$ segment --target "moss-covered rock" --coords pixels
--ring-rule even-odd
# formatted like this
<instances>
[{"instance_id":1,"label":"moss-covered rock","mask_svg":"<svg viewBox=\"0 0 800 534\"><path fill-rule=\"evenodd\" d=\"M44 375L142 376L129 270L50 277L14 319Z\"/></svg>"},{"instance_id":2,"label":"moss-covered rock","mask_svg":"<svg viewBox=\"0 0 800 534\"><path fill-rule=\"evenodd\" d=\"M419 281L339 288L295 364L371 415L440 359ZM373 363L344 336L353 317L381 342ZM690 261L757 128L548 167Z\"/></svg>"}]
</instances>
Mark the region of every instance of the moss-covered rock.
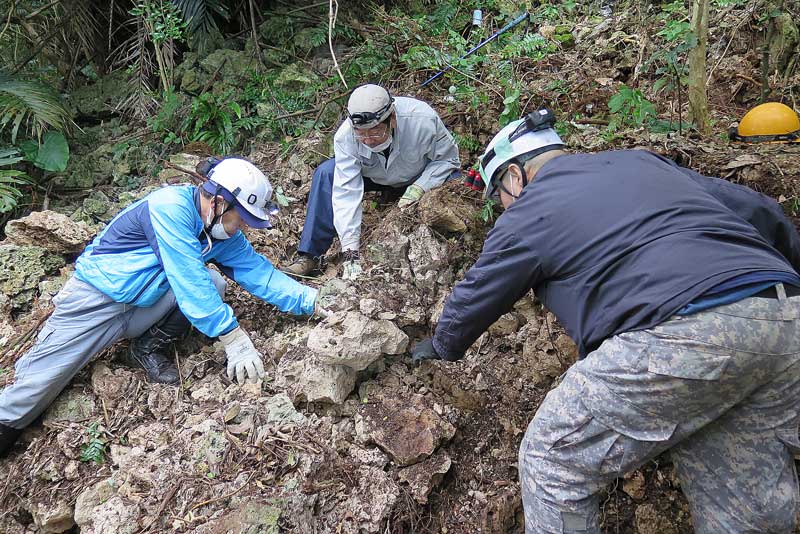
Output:
<instances>
[{"instance_id":1,"label":"moss-covered rock","mask_svg":"<svg viewBox=\"0 0 800 534\"><path fill-rule=\"evenodd\" d=\"M0 291L10 299L12 308L19 310L28 309L36 295L39 283L45 276L54 274L65 265L65 259L59 255L51 253L42 247L34 246L0 245Z\"/></svg>"},{"instance_id":2,"label":"moss-covered rock","mask_svg":"<svg viewBox=\"0 0 800 534\"><path fill-rule=\"evenodd\" d=\"M318 83L318 76L300 63L293 63L281 70L277 78L273 82L275 86L286 91L301 91L312 84Z\"/></svg>"},{"instance_id":3,"label":"moss-covered rock","mask_svg":"<svg viewBox=\"0 0 800 534\"><path fill-rule=\"evenodd\" d=\"M92 117L100 117L107 116L113 113L119 103L124 101L130 90L127 78L127 74L123 69L99 78L97 82L75 89L65 100L77 115Z\"/></svg>"}]
</instances>

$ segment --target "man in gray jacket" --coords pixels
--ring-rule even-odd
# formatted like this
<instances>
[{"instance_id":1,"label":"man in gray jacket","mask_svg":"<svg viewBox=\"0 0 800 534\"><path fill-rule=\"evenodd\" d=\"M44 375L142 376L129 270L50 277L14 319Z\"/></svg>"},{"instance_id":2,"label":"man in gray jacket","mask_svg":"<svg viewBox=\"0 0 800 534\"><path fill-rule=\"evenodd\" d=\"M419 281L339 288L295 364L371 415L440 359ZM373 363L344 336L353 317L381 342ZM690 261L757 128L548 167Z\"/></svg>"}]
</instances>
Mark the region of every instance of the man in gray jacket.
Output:
<instances>
[{"instance_id":1,"label":"man in gray jacket","mask_svg":"<svg viewBox=\"0 0 800 534\"><path fill-rule=\"evenodd\" d=\"M568 155L552 126L552 113L542 110L504 128L492 141L482 159L481 171L489 195L496 191L506 209L488 236L480 258L451 293L433 337L416 345L413 360L457 360L484 331L530 289L556 316L576 343L581 358L542 402L520 446L519 469L527 533L600 533L598 505L603 486L671 448L697 533L794 532L798 502L798 486L793 453L800 452L798 433L800 406L800 236L775 201L740 185L701 175L653 153L637 150Z\"/></svg>"},{"instance_id":2,"label":"man in gray jacket","mask_svg":"<svg viewBox=\"0 0 800 534\"><path fill-rule=\"evenodd\" d=\"M368 84L356 88L350 96L347 107L348 119L343 122L334 137L334 158L323 162L315 171L309 197L305 224L298 249L298 259L286 269L290 274L306 275L318 267L320 259L331 246L334 236L338 233L344 257L343 278L354 279L360 275L359 251L362 214L361 202L365 191L378 191L406 188L398 204L402 208L418 201L424 193L458 174L460 165L458 150L451 135L435 111L426 103L409 97L392 97L386 89L378 85Z\"/></svg>"}]
</instances>

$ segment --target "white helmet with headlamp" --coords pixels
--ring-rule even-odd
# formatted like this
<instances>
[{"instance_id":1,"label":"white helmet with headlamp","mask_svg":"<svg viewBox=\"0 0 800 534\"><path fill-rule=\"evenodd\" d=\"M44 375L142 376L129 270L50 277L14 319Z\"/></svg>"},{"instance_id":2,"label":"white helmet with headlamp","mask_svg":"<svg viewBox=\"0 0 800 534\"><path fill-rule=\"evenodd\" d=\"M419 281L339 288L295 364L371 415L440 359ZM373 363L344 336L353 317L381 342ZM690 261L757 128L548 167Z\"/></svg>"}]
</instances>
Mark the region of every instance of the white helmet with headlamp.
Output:
<instances>
[{"instance_id":1,"label":"white helmet with headlamp","mask_svg":"<svg viewBox=\"0 0 800 534\"><path fill-rule=\"evenodd\" d=\"M524 170L524 163L529 160L547 151L561 149L565 146L562 140L553 128L555 121L555 116L553 112L545 107L527 115L523 118L513 122L504 127L490 142L480 160L479 172L485 184L484 197L488 198L493 196L497 193L499 179L509 164L516 163ZM527 186L527 176L523 173L523 187Z\"/></svg>"}]
</instances>

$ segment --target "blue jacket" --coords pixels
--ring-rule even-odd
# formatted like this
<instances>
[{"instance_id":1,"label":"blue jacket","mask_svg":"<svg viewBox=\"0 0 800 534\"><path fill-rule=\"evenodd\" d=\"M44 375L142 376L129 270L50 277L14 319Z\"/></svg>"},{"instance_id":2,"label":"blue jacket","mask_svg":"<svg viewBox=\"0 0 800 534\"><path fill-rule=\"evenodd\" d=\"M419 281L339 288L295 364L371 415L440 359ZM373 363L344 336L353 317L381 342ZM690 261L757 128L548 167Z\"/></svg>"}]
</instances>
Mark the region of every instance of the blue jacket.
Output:
<instances>
[{"instance_id":1,"label":"blue jacket","mask_svg":"<svg viewBox=\"0 0 800 534\"><path fill-rule=\"evenodd\" d=\"M199 211L199 192L194 186L170 186L155 191L118 214L83 252L76 262L75 276L96 288L116 301L142 307L151 306L171 288L182 312L198 330L211 338L227 332L239 325L231 309L219 296L205 266L209 261L218 264L223 272L252 294L274 305L282 311L300 315L313 313L317 291L301 284L279 271L263 256L256 253L240 230L228 240L214 240L212 249L203 256L202 251L207 244Z\"/></svg>"},{"instance_id":2,"label":"blue jacket","mask_svg":"<svg viewBox=\"0 0 800 534\"><path fill-rule=\"evenodd\" d=\"M607 338L619 333L653 327L717 285L745 274L770 272L795 278L800 267L800 236L775 201L744 186L701 175L653 153L635 150L565 155L547 161L509 209L502 214L487 237L481 256L450 295L432 341L439 356L458 360L481 333L530 289L558 318L584 357Z\"/></svg>"}]
</instances>

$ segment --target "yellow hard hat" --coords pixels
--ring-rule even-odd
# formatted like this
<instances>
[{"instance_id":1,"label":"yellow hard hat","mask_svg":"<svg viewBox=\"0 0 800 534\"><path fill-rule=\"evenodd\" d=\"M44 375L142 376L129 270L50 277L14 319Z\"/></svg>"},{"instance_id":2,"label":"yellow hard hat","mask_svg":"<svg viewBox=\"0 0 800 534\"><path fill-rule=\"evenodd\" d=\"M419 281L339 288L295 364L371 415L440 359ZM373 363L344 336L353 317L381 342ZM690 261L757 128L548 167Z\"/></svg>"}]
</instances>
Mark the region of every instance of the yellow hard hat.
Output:
<instances>
[{"instance_id":1,"label":"yellow hard hat","mask_svg":"<svg viewBox=\"0 0 800 534\"><path fill-rule=\"evenodd\" d=\"M768 102L757 106L746 113L731 136L734 140L751 143L766 142L800 142L800 119L795 111L785 104L774 102Z\"/></svg>"}]
</instances>

